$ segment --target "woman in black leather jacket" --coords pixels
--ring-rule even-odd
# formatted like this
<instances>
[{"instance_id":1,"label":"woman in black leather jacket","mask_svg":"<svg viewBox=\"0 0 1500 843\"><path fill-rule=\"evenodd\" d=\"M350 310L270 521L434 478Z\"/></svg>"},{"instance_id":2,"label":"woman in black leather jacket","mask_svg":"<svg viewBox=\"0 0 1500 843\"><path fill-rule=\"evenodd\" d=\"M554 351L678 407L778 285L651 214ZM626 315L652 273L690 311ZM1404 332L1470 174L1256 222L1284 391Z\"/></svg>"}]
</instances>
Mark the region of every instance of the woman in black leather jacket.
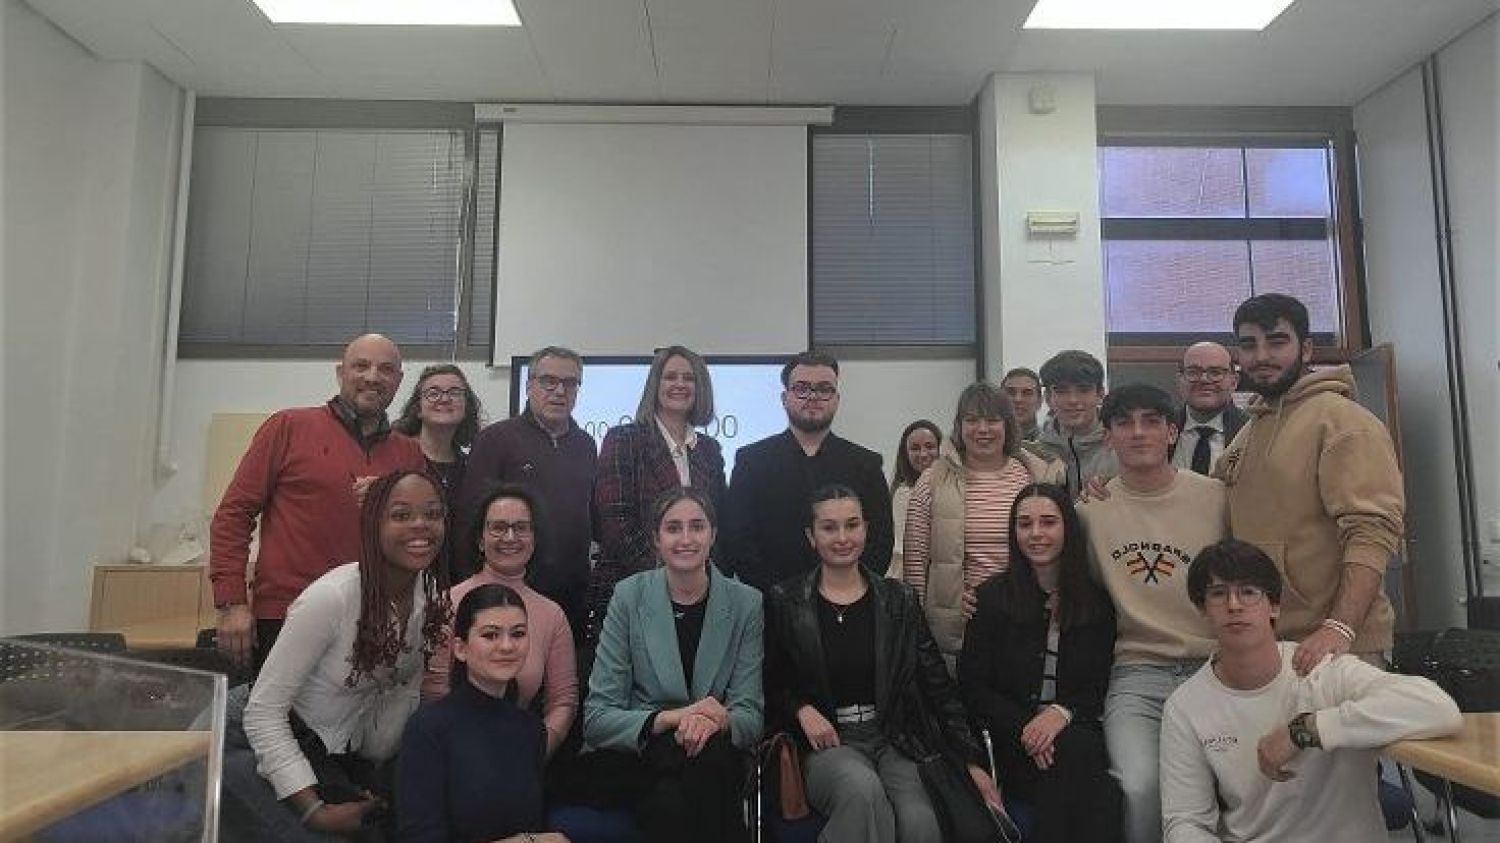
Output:
<instances>
[{"instance_id":1,"label":"woman in black leather jacket","mask_svg":"<svg viewBox=\"0 0 1500 843\"><path fill-rule=\"evenodd\" d=\"M910 587L861 568L859 559L865 543L865 523L859 497L846 486L826 486L813 494L808 537L822 561L818 569L774 587L767 602L766 698L770 715L795 735L807 752L804 764L808 800L828 821L819 839L828 843L941 843L942 832L920 778L916 761L940 752L966 766L981 794L993 805L1001 803L997 786L979 765L981 756L956 690L927 627L923 611Z\"/></svg>"},{"instance_id":2,"label":"woman in black leather jacket","mask_svg":"<svg viewBox=\"0 0 1500 843\"><path fill-rule=\"evenodd\" d=\"M1100 720L1113 657L1116 621L1108 595L1091 579L1083 528L1065 488L1033 483L1019 492L1010 514L1010 568L978 587L976 613L968 626L959 663L959 686L966 709L991 733L995 746L997 774L1006 782L1010 794L1034 805L1038 813L1033 839L1041 843L1119 840L1122 828L1119 790L1110 773Z\"/></svg>"}]
</instances>

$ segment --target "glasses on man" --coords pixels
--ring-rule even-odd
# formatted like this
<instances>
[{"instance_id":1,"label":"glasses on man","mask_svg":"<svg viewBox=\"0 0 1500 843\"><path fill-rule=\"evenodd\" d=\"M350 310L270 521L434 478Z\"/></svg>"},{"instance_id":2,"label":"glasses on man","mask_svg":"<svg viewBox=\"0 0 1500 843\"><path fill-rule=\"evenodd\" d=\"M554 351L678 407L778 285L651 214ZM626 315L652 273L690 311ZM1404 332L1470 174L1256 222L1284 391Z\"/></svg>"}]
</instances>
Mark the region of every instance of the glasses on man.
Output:
<instances>
[{"instance_id":1,"label":"glasses on man","mask_svg":"<svg viewBox=\"0 0 1500 843\"><path fill-rule=\"evenodd\" d=\"M466 390L462 387L441 388L435 387L427 387L420 391L421 398L430 403L436 403L442 400L457 401L466 398Z\"/></svg>"},{"instance_id":2,"label":"glasses on man","mask_svg":"<svg viewBox=\"0 0 1500 843\"><path fill-rule=\"evenodd\" d=\"M1187 381L1192 382L1217 383L1222 381L1232 373L1232 369L1220 367L1205 367L1190 366L1179 368L1179 372Z\"/></svg>"},{"instance_id":3,"label":"glasses on man","mask_svg":"<svg viewBox=\"0 0 1500 843\"><path fill-rule=\"evenodd\" d=\"M831 384L825 383L813 384L805 382L793 382L788 389L798 399L806 399L815 397L819 400L825 401L830 400L838 394L837 387Z\"/></svg>"},{"instance_id":4,"label":"glasses on man","mask_svg":"<svg viewBox=\"0 0 1500 843\"><path fill-rule=\"evenodd\" d=\"M1267 596L1266 590L1258 585L1246 584L1216 584L1208 587L1205 591L1205 602L1217 606L1227 605L1232 595L1241 606L1256 606L1265 600Z\"/></svg>"},{"instance_id":5,"label":"glasses on man","mask_svg":"<svg viewBox=\"0 0 1500 843\"><path fill-rule=\"evenodd\" d=\"M574 377L561 378L550 375L539 375L532 380L546 393L551 393L560 389L568 393L576 392L581 387L581 379Z\"/></svg>"},{"instance_id":6,"label":"glasses on man","mask_svg":"<svg viewBox=\"0 0 1500 843\"><path fill-rule=\"evenodd\" d=\"M509 534L517 538L526 538L531 536L533 532L533 524L529 521L518 521L512 522L493 520L485 522L484 527L486 533L491 537L502 538Z\"/></svg>"}]
</instances>

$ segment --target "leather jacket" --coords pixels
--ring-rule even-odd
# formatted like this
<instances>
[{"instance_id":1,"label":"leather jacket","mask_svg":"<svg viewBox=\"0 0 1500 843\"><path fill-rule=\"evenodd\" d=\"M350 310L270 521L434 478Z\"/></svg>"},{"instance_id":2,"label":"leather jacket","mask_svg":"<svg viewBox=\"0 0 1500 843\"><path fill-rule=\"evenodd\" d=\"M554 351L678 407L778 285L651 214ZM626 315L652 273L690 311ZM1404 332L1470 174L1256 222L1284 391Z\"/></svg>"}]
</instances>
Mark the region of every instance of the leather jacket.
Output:
<instances>
[{"instance_id":1,"label":"leather jacket","mask_svg":"<svg viewBox=\"0 0 1500 843\"><path fill-rule=\"evenodd\" d=\"M961 763L981 764L983 759L955 685L929 631L922 607L910 585L875 575L860 566L875 604L875 676L877 723L883 737L906 756L918 761L940 752ZM805 575L775 585L766 604L766 700L769 718L775 727L792 733L804 749L809 747L795 715L802 705L811 704L833 724L836 720L815 604L821 566Z\"/></svg>"}]
</instances>

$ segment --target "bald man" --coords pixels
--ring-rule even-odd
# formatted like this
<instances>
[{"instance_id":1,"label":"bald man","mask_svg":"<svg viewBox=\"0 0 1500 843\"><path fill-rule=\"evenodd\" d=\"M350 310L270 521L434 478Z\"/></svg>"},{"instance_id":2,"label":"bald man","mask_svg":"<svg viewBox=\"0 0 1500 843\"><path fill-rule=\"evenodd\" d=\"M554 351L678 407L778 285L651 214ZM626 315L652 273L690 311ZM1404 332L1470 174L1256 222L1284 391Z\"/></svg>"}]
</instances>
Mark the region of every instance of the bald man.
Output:
<instances>
[{"instance_id":1,"label":"bald man","mask_svg":"<svg viewBox=\"0 0 1500 843\"><path fill-rule=\"evenodd\" d=\"M1189 347L1185 352L1178 370L1178 385L1184 404L1176 420L1179 432L1171 457L1172 465L1206 475L1245 422L1248 416L1233 403L1233 395L1238 379L1230 353L1224 346L1213 342L1200 342Z\"/></svg>"},{"instance_id":2,"label":"bald man","mask_svg":"<svg viewBox=\"0 0 1500 843\"><path fill-rule=\"evenodd\" d=\"M335 566L357 560L360 552L359 509L354 490L355 480L400 469L423 470L426 464L416 440L392 432L386 414L402 379L402 361L397 345L384 336L369 333L350 342L335 369L339 392L323 405L278 411L261 425L243 456L215 514L210 528L210 574L218 616L218 648L239 666L253 659L257 671L281 628L288 607L307 585ZM260 534L253 581L247 582L251 538L258 522Z\"/></svg>"}]
</instances>

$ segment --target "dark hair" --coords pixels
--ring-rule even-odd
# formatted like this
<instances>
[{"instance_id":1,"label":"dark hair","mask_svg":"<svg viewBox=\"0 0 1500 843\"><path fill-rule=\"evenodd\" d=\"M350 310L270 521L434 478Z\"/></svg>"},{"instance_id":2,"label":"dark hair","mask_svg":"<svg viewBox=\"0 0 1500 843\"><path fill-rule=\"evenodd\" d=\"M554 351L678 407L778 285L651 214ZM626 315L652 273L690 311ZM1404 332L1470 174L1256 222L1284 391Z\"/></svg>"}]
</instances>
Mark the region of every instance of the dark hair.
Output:
<instances>
[{"instance_id":1,"label":"dark hair","mask_svg":"<svg viewBox=\"0 0 1500 843\"><path fill-rule=\"evenodd\" d=\"M1040 381L1048 388L1064 385L1074 385L1089 386L1102 389L1104 382L1104 369L1102 363L1092 355L1082 350L1066 350L1058 353L1044 363L1040 370Z\"/></svg>"},{"instance_id":2,"label":"dark hair","mask_svg":"<svg viewBox=\"0 0 1500 843\"><path fill-rule=\"evenodd\" d=\"M547 346L535 351L528 360L528 378L535 378L534 370L544 358L553 357L570 361L577 365L581 371L583 367L583 359L576 351L562 346Z\"/></svg>"},{"instance_id":3,"label":"dark hair","mask_svg":"<svg viewBox=\"0 0 1500 843\"><path fill-rule=\"evenodd\" d=\"M790 376L793 369L799 366L815 366L830 367L837 376L839 372L839 364L837 359L826 352L812 350L808 350L796 354L786 362L781 371L780 377L783 387L790 387Z\"/></svg>"},{"instance_id":4,"label":"dark hair","mask_svg":"<svg viewBox=\"0 0 1500 843\"><path fill-rule=\"evenodd\" d=\"M465 413L453 435L453 446L466 448L471 445L479 429L482 416L482 404L462 370L456 365L443 363L427 366L422 371L396 422L391 426L395 431L410 436L419 436L422 426L420 415L421 392L424 382L431 377L444 374L456 376L464 388Z\"/></svg>"},{"instance_id":5,"label":"dark hair","mask_svg":"<svg viewBox=\"0 0 1500 843\"><path fill-rule=\"evenodd\" d=\"M858 494L852 488L843 484L834 483L821 486L811 493L806 512L806 525L809 529L815 521L816 506L827 501L851 499L860 505L862 518L863 516L863 503Z\"/></svg>"},{"instance_id":6,"label":"dark hair","mask_svg":"<svg viewBox=\"0 0 1500 843\"><path fill-rule=\"evenodd\" d=\"M1113 422L1126 419L1131 411L1145 411L1158 413L1169 423L1176 423L1177 406L1170 395L1164 390L1153 385L1136 383L1117 387L1108 393L1101 404L1099 416L1102 423L1107 429Z\"/></svg>"},{"instance_id":7,"label":"dark hair","mask_svg":"<svg viewBox=\"0 0 1500 843\"><path fill-rule=\"evenodd\" d=\"M1236 334L1240 326L1247 323L1256 325L1268 332L1272 330L1279 319L1285 319L1292 328L1299 343L1306 340L1310 334L1308 310L1305 305L1295 297L1279 293L1264 293L1252 297L1241 303L1234 312L1232 328Z\"/></svg>"},{"instance_id":8,"label":"dark hair","mask_svg":"<svg viewBox=\"0 0 1500 843\"><path fill-rule=\"evenodd\" d=\"M668 490L659 495L653 503L651 513L651 533L654 537L659 531L666 514L671 507L684 500L690 500L698 504L704 513L711 527L717 528L718 523L716 510L709 495L704 491L691 487L677 487Z\"/></svg>"},{"instance_id":9,"label":"dark hair","mask_svg":"<svg viewBox=\"0 0 1500 843\"><path fill-rule=\"evenodd\" d=\"M687 421L690 426L704 426L714 418L714 401L711 377L706 362L700 355L681 345L671 345L655 352L634 418L635 423L642 425L652 425L658 406L658 395L666 364L674 357L680 357L687 362L693 373L695 384L693 404L688 413Z\"/></svg>"},{"instance_id":10,"label":"dark hair","mask_svg":"<svg viewBox=\"0 0 1500 843\"><path fill-rule=\"evenodd\" d=\"M1007 381L1014 377L1025 377L1031 379L1039 388L1042 382L1040 377L1036 372L1029 368L1023 367L1017 367L1009 370L1005 373L1001 380L1002 387L1005 381Z\"/></svg>"},{"instance_id":11,"label":"dark hair","mask_svg":"<svg viewBox=\"0 0 1500 843\"><path fill-rule=\"evenodd\" d=\"M1206 599L1206 592L1215 577L1229 584L1249 584L1261 587L1272 605L1279 605L1281 601L1282 581L1280 573L1269 556L1253 544L1232 538L1223 540L1203 548L1193 560L1188 571L1187 589L1190 599L1195 606L1202 610Z\"/></svg>"},{"instance_id":12,"label":"dark hair","mask_svg":"<svg viewBox=\"0 0 1500 843\"><path fill-rule=\"evenodd\" d=\"M907 441L911 434L919 430L925 430L931 433L940 446L944 435L933 421L921 419L908 424L902 432L898 442L898 447L890 489L893 492L902 485L913 485L920 474L912 464L907 451Z\"/></svg>"},{"instance_id":13,"label":"dark hair","mask_svg":"<svg viewBox=\"0 0 1500 843\"><path fill-rule=\"evenodd\" d=\"M483 542L488 510L493 503L502 499L517 499L523 501L528 507L533 528L532 532L533 544L531 558L528 562L528 582L530 574L530 561L545 559L547 524L544 504L539 493L529 486L516 483L501 483L490 488L480 500L475 512L476 516L467 537L469 548L478 548L483 566Z\"/></svg>"},{"instance_id":14,"label":"dark hair","mask_svg":"<svg viewBox=\"0 0 1500 843\"><path fill-rule=\"evenodd\" d=\"M1021 503L1025 500L1038 497L1052 500L1061 514L1064 531L1064 543L1059 557L1058 602L1058 622L1061 629L1096 620L1105 614L1104 599L1091 577L1084 529L1067 489L1053 484L1033 483L1024 487L1013 501L1008 524L1009 567L1000 586L1001 604L1018 620L1040 620L1045 596L1039 585L1032 565L1020 546L1016 525Z\"/></svg>"},{"instance_id":15,"label":"dark hair","mask_svg":"<svg viewBox=\"0 0 1500 843\"><path fill-rule=\"evenodd\" d=\"M974 414L984 418L1000 418L1004 425L1003 453L1008 456L1014 456L1018 453L1021 442L1021 434L1011 401L1004 391L990 383L981 381L971 384L961 392L956 405L950 440L961 457L966 453L961 433L962 420L965 415Z\"/></svg>"},{"instance_id":16,"label":"dark hair","mask_svg":"<svg viewBox=\"0 0 1500 843\"><path fill-rule=\"evenodd\" d=\"M381 530L394 487L407 476L418 476L432 485L446 513L447 503L442 484L429 473L410 470L397 470L380 477L368 488L360 512L361 553L358 562L361 585L360 611L350 663L352 668L345 680L346 687L354 687L362 676L373 674L378 668L394 666L404 646L401 631L404 627L394 615L386 576L387 562L381 544ZM451 545L446 532L435 561L418 574L417 588L422 588L426 601L422 625L423 653L430 656L443 642L451 604L448 595L448 555Z\"/></svg>"},{"instance_id":17,"label":"dark hair","mask_svg":"<svg viewBox=\"0 0 1500 843\"><path fill-rule=\"evenodd\" d=\"M488 583L476 587L465 594L455 610L453 638L466 640L476 617L482 611L493 608L516 607L526 614L526 607L521 596L511 587L496 583ZM468 678L466 663L453 656L449 677L449 689L460 687ZM515 683L512 679L506 691L506 699L513 699L516 692Z\"/></svg>"}]
</instances>

